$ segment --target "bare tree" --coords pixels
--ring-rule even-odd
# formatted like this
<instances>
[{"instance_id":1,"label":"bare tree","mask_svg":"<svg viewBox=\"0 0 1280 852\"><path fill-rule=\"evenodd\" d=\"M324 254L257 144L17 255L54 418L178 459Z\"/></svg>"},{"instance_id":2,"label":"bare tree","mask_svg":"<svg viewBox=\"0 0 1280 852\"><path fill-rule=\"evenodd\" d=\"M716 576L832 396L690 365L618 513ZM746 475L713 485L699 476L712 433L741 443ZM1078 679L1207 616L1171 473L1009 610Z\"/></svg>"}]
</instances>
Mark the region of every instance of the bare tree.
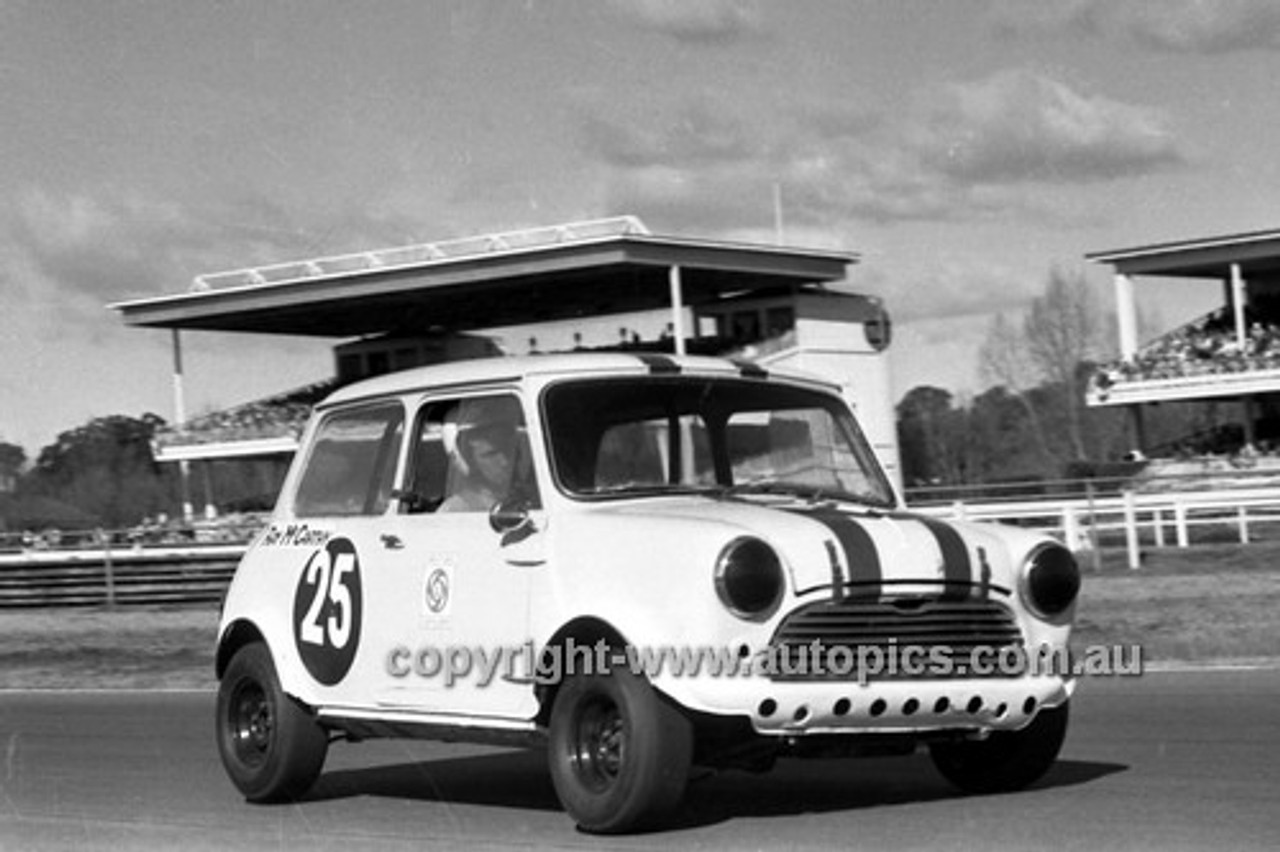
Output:
<instances>
[{"instance_id":1,"label":"bare tree","mask_svg":"<svg viewBox=\"0 0 1280 852\"><path fill-rule=\"evenodd\" d=\"M1099 358L1106 349L1105 341L1109 320L1083 274L1052 269L1042 294L1031 301L1019 327L1000 314L993 321L979 355L984 379L1007 388L1026 409L1038 446L1048 462L1056 458L1045 426L1050 412L1039 409L1030 391L1042 400L1049 397L1065 428L1067 455L1081 461L1088 457L1084 420L1085 378L1080 367Z\"/></svg>"},{"instance_id":2,"label":"bare tree","mask_svg":"<svg viewBox=\"0 0 1280 852\"><path fill-rule=\"evenodd\" d=\"M1050 465L1053 459L1040 417L1028 394L1038 383L1039 377L1037 370L1027 354L1029 348L1023 330L1014 325L1001 313L993 318L979 353L980 370L984 381L1004 388L1015 398L1025 411L1035 439L1035 443L1045 463Z\"/></svg>"},{"instance_id":3,"label":"bare tree","mask_svg":"<svg viewBox=\"0 0 1280 852\"><path fill-rule=\"evenodd\" d=\"M1079 461L1087 458L1083 417L1086 377L1082 374L1081 365L1099 359L1104 349L1104 337L1107 323L1095 293L1082 273L1070 273L1055 267L1051 272L1043 294L1032 301L1024 320L1024 337L1027 355L1042 377L1059 392L1072 454Z\"/></svg>"}]
</instances>

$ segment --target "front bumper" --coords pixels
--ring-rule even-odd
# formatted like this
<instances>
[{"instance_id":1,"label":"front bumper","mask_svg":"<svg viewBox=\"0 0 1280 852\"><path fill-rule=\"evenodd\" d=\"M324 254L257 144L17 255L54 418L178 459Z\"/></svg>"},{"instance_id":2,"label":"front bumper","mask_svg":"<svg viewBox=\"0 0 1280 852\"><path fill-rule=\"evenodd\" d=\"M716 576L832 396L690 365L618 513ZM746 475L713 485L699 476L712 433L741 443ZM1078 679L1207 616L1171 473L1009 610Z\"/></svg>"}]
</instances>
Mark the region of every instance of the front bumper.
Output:
<instances>
[{"instance_id":1,"label":"front bumper","mask_svg":"<svg viewBox=\"0 0 1280 852\"><path fill-rule=\"evenodd\" d=\"M777 681L754 677L715 680L667 678L655 681L655 685L674 700L692 710L715 715L747 717L756 732L763 735L796 736L824 734L895 733L968 730L975 732L1017 730L1029 724L1040 710L1063 705L1074 691L1076 681L1056 676L1033 676L1016 678L870 681L865 683L842 681Z\"/></svg>"}]
</instances>

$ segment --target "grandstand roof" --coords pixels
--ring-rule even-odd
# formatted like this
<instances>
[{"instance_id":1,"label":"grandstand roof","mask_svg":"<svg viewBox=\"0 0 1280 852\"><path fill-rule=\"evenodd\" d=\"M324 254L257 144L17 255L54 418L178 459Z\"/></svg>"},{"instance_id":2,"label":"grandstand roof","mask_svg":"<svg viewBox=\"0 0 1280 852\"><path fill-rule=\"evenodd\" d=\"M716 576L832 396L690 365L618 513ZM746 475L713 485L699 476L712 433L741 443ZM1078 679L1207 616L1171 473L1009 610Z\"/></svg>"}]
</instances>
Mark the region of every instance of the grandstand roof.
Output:
<instances>
[{"instance_id":1,"label":"grandstand roof","mask_svg":"<svg viewBox=\"0 0 1280 852\"><path fill-rule=\"evenodd\" d=\"M1224 280L1230 277L1232 264L1238 264L1244 277L1256 279L1280 274L1280 230L1268 230L1150 245L1085 254L1086 261L1112 264L1118 273L1128 275L1136 274L1173 277L1200 277Z\"/></svg>"},{"instance_id":2,"label":"grandstand roof","mask_svg":"<svg viewBox=\"0 0 1280 852\"><path fill-rule=\"evenodd\" d=\"M722 242L652 235L634 216L608 219L300 261L199 276L188 293L121 302L112 305L131 326L344 337L406 329L442 328L465 330L661 308L671 304L669 269L679 267L683 303L690 306L739 292L775 289L840 280L858 257L853 253Z\"/></svg>"}]
</instances>

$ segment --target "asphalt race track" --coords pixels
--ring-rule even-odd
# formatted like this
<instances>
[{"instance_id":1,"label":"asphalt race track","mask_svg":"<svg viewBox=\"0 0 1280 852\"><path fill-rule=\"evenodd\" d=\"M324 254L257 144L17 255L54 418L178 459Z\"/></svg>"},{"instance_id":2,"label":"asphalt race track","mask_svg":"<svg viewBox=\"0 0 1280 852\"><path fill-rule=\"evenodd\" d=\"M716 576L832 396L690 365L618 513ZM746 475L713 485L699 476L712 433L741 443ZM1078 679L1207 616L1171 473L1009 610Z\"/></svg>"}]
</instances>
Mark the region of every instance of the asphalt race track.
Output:
<instances>
[{"instance_id":1,"label":"asphalt race track","mask_svg":"<svg viewBox=\"0 0 1280 852\"><path fill-rule=\"evenodd\" d=\"M356 850L390 848L592 848L1055 849L1276 849L1280 837L1280 668L1250 670L1149 672L1140 678L1091 679L1083 682L1073 705L1073 725L1062 759L1048 777L1029 792L989 797L959 797L935 774L926 757L783 762L770 774L725 773L697 778L676 827L652 835L601 839L579 834L558 807L538 753L419 742L388 741L334 745L322 780L306 801L281 807L244 804L225 777L212 741L212 693L0 692L0 850L126 848Z\"/></svg>"}]
</instances>

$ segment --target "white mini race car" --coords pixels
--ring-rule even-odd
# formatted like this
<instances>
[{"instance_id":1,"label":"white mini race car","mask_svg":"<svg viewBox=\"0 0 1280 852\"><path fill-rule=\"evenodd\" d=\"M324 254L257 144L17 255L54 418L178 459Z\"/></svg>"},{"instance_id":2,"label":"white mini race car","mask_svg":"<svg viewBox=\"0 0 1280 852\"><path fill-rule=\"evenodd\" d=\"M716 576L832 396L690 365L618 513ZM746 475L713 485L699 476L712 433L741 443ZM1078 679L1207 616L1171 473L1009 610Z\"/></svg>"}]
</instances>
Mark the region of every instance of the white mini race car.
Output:
<instances>
[{"instance_id":1,"label":"white mini race car","mask_svg":"<svg viewBox=\"0 0 1280 852\"><path fill-rule=\"evenodd\" d=\"M423 368L372 379L337 391L314 412L270 523L247 550L224 602L217 643L217 744L230 779L251 802L301 797L319 777L331 740L407 736L506 744L546 744L553 784L566 811L587 832L625 832L659 824L680 803L692 765L766 769L778 755L907 754L924 744L943 775L965 792L1021 789L1048 771L1065 737L1073 678L1058 665L1065 653L1081 577L1070 551L1049 538L1014 528L942 521L905 512L835 386L724 359L617 353L490 359Z\"/></svg>"}]
</instances>

